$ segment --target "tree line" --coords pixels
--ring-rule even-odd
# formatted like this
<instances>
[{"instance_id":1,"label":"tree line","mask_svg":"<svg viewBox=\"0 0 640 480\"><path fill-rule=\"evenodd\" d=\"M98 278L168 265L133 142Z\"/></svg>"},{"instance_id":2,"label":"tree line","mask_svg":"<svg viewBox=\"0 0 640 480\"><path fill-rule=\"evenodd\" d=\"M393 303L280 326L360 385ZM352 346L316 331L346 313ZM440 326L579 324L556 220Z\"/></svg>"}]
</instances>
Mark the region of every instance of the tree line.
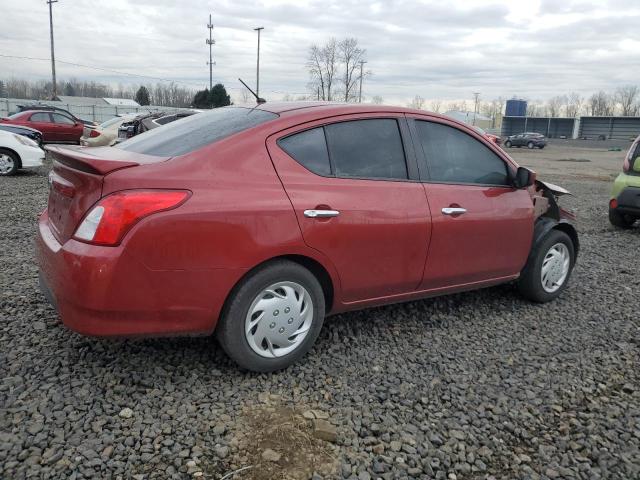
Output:
<instances>
[{"instance_id":1,"label":"tree line","mask_svg":"<svg viewBox=\"0 0 640 480\"><path fill-rule=\"evenodd\" d=\"M212 90L206 89L199 91L193 89L182 87L174 83L163 83L140 85L131 84L114 86L94 81L79 80L74 78L56 83L58 95L103 98L119 98L136 100L140 105L153 105L183 108L193 106L197 108L208 108L230 104L230 98L222 84L215 85ZM12 98L36 100L50 100L52 96L52 82L44 80L29 80L18 78L10 78L5 80L0 80L0 98Z\"/></svg>"},{"instance_id":2,"label":"tree line","mask_svg":"<svg viewBox=\"0 0 640 480\"><path fill-rule=\"evenodd\" d=\"M527 100L527 117L566 117L573 118L581 116L640 116L640 87L634 85L620 86L612 92L600 91L596 92L589 96L583 96L575 92L554 96L545 101L539 100ZM452 101L444 101L437 99L428 102L422 97L417 95L406 105L411 108L424 109L437 113L449 111L473 111L476 105L473 101L458 100ZM494 119L503 115L506 102L505 98L499 97L491 101L478 101L478 113Z\"/></svg>"}]
</instances>

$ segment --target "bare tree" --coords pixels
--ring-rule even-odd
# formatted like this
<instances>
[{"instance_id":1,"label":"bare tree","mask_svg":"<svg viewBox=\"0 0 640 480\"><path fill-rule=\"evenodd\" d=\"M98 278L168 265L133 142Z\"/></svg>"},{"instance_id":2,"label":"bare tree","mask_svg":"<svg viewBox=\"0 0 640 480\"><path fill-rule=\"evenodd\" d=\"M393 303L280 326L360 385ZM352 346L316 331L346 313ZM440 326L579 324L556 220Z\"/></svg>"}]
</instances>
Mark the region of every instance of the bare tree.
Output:
<instances>
[{"instance_id":1,"label":"bare tree","mask_svg":"<svg viewBox=\"0 0 640 480\"><path fill-rule=\"evenodd\" d=\"M408 105L409 109L410 108L421 110L424 108L425 103L425 99L418 95L416 95Z\"/></svg>"},{"instance_id":2,"label":"bare tree","mask_svg":"<svg viewBox=\"0 0 640 480\"><path fill-rule=\"evenodd\" d=\"M601 90L590 97L588 101L588 106L590 115L595 116L610 116L614 114L615 110L615 103L613 99L610 95L605 92Z\"/></svg>"},{"instance_id":3,"label":"bare tree","mask_svg":"<svg viewBox=\"0 0 640 480\"><path fill-rule=\"evenodd\" d=\"M321 99L329 101L333 100L333 94L332 89L338 69L337 41L333 38L321 48L314 44L310 47L307 65L311 78L311 84L312 90L319 89Z\"/></svg>"},{"instance_id":4,"label":"bare tree","mask_svg":"<svg viewBox=\"0 0 640 480\"><path fill-rule=\"evenodd\" d=\"M583 98L579 93L573 92L566 96L565 112L567 117L572 118L578 117L582 108L583 102Z\"/></svg>"},{"instance_id":5,"label":"bare tree","mask_svg":"<svg viewBox=\"0 0 640 480\"><path fill-rule=\"evenodd\" d=\"M560 96L555 96L551 98L547 101L547 112L549 117L559 117L561 113L562 106L566 104L566 96L562 95L558 95Z\"/></svg>"},{"instance_id":6,"label":"bare tree","mask_svg":"<svg viewBox=\"0 0 640 480\"><path fill-rule=\"evenodd\" d=\"M428 109L435 113L440 113L440 111L442 107L442 101L438 99L430 101Z\"/></svg>"},{"instance_id":7,"label":"bare tree","mask_svg":"<svg viewBox=\"0 0 640 480\"><path fill-rule=\"evenodd\" d=\"M637 102L640 91L636 85L628 85L617 88L615 94L615 100L620 106L620 111L622 116L633 116L637 114L639 106Z\"/></svg>"},{"instance_id":8,"label":"bare tree","mask_svg":"<svg viewBox=\"0 0 640 480\"><path fill-rule=\"evenodd\" d=\"M463 100L459 102L455 101L449 103L448 110L455 111L463 112L467 112L468 110L467 101Z\"/></svg>"},{"instance_id":9,"label":"bare tree","mask_svg":"<svg viewBox=\"0 0 640 480\"><path fill-rule=\"evenodd\" d=\"M377 95L372 97L371 103L376 104L380 104L384 103L384 98L378 95Z\"/></svg>"},{"instance_id":10,"label":"bare tree","mask_svg":"<svg viewBox=\"0 0 640 480\"><path fill-rule=\"evenodd\" d=\"M357 98L356 87L359 80L359 64L364 58L366 51L358 46L358 40L355 38L347 38L337 43L338 58L342 66L341 85L343 96L345 102L353 101Z\"/></svg>"}]
</instances>

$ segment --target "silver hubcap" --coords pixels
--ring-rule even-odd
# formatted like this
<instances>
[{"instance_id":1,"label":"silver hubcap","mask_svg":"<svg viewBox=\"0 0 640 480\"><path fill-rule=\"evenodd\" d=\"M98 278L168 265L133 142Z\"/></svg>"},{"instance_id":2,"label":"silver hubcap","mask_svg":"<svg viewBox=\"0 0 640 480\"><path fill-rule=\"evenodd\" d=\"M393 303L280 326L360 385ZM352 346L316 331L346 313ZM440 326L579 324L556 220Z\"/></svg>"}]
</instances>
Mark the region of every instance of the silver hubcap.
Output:
<instances>
[{"instance_id":1,"label":"silver hubcap","mask_svg":"<svg viewBox=\"0 0 640 480\"><path fill-rule=\"evenodd\" d=\"M10 172L13 168L14 164L13 160L9 155L5 154L0 154L0 174L6 174Z\"/></svg>"},{"instance_id":2,"label":"silver hubcap","mask_svg":"<svg viewBox=\"0 0 640 480\"><path fill-rule=\"evenodd\" d=\"M541 275L541 279L543 288L547 293L552 293L561 288L565 281L569 272L570 264L570 256L569 251L566 245L562 243L557 243L551 247L545 256L542 264Z\"/></svg>"},{"instance_id":3,"label":"silver hubcap","mask_svg":"<svg viewBox=\"0 0 640 480\"><path fill-rule=\"evenodd\" d=\"M310 296L305 288L294 282L278 282L268 287L258 294L252 303L248 311L245 322L245 335L251 349L259 355L268 358L277 358L288 354L300 346L310 329L313 321L313 304Z\"/></svg>"}]
</instances>

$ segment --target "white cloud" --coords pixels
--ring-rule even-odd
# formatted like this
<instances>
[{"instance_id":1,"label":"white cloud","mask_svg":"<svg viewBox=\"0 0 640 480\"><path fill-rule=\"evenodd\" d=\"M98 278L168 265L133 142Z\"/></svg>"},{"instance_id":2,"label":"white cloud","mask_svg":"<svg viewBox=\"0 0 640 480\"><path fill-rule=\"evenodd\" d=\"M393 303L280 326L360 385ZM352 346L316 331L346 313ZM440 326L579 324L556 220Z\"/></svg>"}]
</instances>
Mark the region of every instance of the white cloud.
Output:
<instances>
[{"instance_id":1,"label":"white cloud","mask_svg":"<svg viewBox=\"0 0 640 480\"><path fill-rule=\"evenodd\" d=\"M408 1L328 0L266 0L262 1L230 0L176 2L167 0L112 0L104 3L91 0L61 0L53 6L57 59L155 77L169 78L195 87L208 85L208 52L205 42L208 15L213 12L214 34L216 38L214 80L223 82L233 94L239 92L238 76L252 84L255 80L256 26L264 26L261 57L261 92L268 98L278 98L285 93L305 93L308 80L305 64L309 44L323 42L330 37L356 36L367 51L368 68L375 74L365 81L364 93L368 96L381 95L390 103L405 103L416 94L426 98L470 98L473 91L480 91L485 99L516 94L532 98L543 98L573 90L586 94L598 89L613 89L620 84L639 83L635 73L640 65L640 45L636 39L640 15L640 5L634 0L540 0L524 2L505 0ZM49 58L48 9L44 0L0 0L0 50L1 54ZM50 74L49 62L0 58L0 77L47 78ZM113 82L140 82L136 79L58 63L57 68L59 78L77 77Z\"/></svg>"}]
</instances>

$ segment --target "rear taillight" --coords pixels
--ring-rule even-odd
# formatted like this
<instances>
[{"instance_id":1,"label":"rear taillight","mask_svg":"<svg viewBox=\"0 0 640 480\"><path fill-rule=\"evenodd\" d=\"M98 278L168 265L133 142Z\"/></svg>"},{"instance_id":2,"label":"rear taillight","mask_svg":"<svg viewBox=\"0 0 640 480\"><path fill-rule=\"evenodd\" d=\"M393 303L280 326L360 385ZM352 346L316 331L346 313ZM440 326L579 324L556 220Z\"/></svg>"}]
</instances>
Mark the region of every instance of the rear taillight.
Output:
<instances>
[{"instance_id":1,"label":"rear taillight","mask_svg":"<svg viewBox=\"0 0 640 480\"><path fill-rule=\"evenodd\" d=\"M97 245L112 246L119 244L126 233L139 221L143 218L150 215L175 208L184 203L191 193L184 190L127 190L111 194L103 198L87 213L74 234L74 239Z\"/></svg>"},{"instance_id":2,"label":"rear taillight","mask_svg":"<svg viewBox=\"0 0 640 480\"><path fill-rule=\"evenodd\" d=\"M90 132L89 137L94 138L95 138L101 135L101 132L97 131L96 129L92 129Z\"/></svg>"}]
</instances>

